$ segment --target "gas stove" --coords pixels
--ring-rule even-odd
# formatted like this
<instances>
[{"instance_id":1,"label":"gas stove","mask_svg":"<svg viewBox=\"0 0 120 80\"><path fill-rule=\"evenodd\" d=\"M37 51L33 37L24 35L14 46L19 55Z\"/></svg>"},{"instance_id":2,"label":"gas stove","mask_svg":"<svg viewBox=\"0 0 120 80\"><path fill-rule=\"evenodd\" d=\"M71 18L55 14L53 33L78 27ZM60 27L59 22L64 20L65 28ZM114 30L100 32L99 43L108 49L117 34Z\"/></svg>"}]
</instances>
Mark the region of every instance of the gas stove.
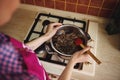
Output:
<instances>
[{"instance_id":1,"label":"gas stove","mask_svg":"<svg viewBox=\"0 0 120 80\"><path fill-rule=\"evenodd\" d=\"M49 25L52 22L58 22L64 24L72 24L80 27L84 32L88 33L88 23L87 21L79 20L75 18L72 18L74 19L59 16L50 14L51 13L47 14L43 13L39 13L36 17L26 37L24 41L24 43L28 42L45 34L48 23ZM61 71L57 70L60 72L52 72L55 74L60 74L63 68L64 67L66 66L69 60L70 59L66 59L59 56L53 51L51 47L49 41L48 41L44 43L35 50L36 54L37 54L39 59L41 60L39 61L42 61L44 66L47 67L53 66L53 64L56 69L59 66L59 69L61 66L61 70L60 68ZM75 65L74 68L75 70L80 71L84 70L84 65L83 63L79 63ZM89 35L89 34L87 34L88 36L88 39L92 39L91 38ZM49 50L49 52L47 51L46 50L46 46ZM50 72L49 69L48 72ZM55 67L56 65L57 67ZM48 65L50 66L47 66Z\"/></svg>"}]
</instances>

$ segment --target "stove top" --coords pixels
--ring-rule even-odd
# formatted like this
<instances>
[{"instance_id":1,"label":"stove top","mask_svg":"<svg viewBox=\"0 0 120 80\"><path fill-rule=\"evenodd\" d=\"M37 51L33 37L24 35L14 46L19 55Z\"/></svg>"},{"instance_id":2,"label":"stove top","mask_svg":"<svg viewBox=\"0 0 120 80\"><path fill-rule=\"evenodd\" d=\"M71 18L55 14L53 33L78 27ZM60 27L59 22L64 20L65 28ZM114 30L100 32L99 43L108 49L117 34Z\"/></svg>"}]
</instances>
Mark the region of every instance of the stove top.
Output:
<instances>
[{"instance_id":1,"label":"stove top","mask_svg":"<svg viewBox=\"0 0 120 80\"><path fill-rule=\"evenodd\" d=\"M30 41L45 34L46 30L48 24L52 22L59 22L63 24L73 24L80 27L83 31L87 33L88 27L86 23L86 21L80 20L75 19L75 18L73 19L59 16L50 14L49 12L49 14L39 13L35 19L33 25L31 27L31 29L30 29L28 34L25 40L24 41L25 43ZM49 43L50 42L46 42L44 43L34 51L37 53L39 59L43 61L59 65L66 66L69 60L70 59L65 59L55 53L52 49ZM80 64L77 64L73 67L76 69L82 70L83 66L83 63L78 63ZM47 51L46 50L46 46L49 50L49 52ZM90 39L90 36L89 37Z\"/></svg>"}]
</instances>

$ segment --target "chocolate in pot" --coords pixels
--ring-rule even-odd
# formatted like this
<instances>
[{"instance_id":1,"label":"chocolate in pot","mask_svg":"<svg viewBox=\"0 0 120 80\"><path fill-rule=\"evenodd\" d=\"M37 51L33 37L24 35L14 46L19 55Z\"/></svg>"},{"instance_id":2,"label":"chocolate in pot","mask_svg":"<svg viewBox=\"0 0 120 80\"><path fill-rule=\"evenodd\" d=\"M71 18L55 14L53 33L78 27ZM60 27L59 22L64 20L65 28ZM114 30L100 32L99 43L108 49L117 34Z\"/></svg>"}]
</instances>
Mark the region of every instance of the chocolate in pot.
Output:
<instances>
[{"instance_id":1,"label":"chocolate in pot","mask_svg":"<svg viewBox=\"0 0 120 80\"><path fill-rule=\"evenodd\" d=\"M60 52L64 54L72 55L73 53L81 49L80 46L77 46L74 41L75 41L76 38L81 38L82 40L82 35L78 34L80 33L77 29L73 29L71 26L71 29L67 30L67 28L65 29L64 27L64 30L60 30L59 33L59 35L55 35L53 38L53 43L55 48Z\"/></svg>"}]
</instances>

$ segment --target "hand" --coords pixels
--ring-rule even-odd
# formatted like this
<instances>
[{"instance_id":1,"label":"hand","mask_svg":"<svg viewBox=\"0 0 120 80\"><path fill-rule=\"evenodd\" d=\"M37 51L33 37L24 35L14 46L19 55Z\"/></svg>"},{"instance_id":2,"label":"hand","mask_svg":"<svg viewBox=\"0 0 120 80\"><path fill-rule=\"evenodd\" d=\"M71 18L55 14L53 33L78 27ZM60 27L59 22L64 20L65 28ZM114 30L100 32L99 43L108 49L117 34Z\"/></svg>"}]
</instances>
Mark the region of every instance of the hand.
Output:
<instances>
[{"instance_id":1,"label":"hand","mask_svg":"<svg viewBox=\"0 0 120 80\"><path fill-rule=\"evenodd\" d=\"M87 62L89 59L89 55L87 54L83 54L91 48L89 47L87 47L82 50L75 52L71 58L71 60L74 64L82 62Z\"/></svg>"},{"instance_id":2,"label":"hand","mask_svg":"<svg viewBox=\"0 0 120 80\"><path fill-rule=\"evenodd\" d=\"M75 64L81 62L86 62L88 60L89 56L87 54L83 54L91 48L89 47L84 48L83 50L75 52L71 58L69 62L60 76L58 80L70 80L71 74L72 76L72 71Z\"/></svg>"},{"instance_id":3,"label":"hand","mask_svg":"<svg viewBox=\"0 0 120 80\"><path fill-rule=\"evenodd\" d=\"M52 38L60 27L59 26L63 25L60 23L52 23L50 24L49 24L47 28L46 33L45 35L49 37L50 38Z\"/></svg>"}]
</instances>

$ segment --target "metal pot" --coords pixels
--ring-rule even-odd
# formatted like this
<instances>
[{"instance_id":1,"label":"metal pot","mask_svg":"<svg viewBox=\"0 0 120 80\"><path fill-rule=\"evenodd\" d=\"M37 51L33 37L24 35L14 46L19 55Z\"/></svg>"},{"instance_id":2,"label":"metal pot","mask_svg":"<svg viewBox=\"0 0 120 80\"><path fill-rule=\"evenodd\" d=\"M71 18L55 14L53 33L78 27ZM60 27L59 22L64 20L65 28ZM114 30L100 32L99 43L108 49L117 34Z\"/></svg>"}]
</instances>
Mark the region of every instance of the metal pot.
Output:
<instances>
[{"instance_id":1,"label":"metal pot","mask_svg":"<svg viewBox=\"0 0 120 80\"><path fill-rule=\"evenodd\" d=\"M86 33L81 28L75 25L71 25L71 24L65 24L65 25L60 26L60 28L58 29L58 31L56 32L55 37L56 35L60 35L63 34L65 32L65 33L71 33L72 30L76 30L76 32L78 32L79 35L82 36L83 39L84 39L84 42L83 43L85 45L87 44L87 36L86 36ZM59 50L57 50L53 42L53 40L54 38L51 39L50 41L50 44L54 51L57 52L59 55L61 55L61 56L70 57L72 56L72 54L66 54L61 52ZM53 37L54 37L54 36ZM71 46L72 47L72 46Z\"/></svg>"}]
</instances>

